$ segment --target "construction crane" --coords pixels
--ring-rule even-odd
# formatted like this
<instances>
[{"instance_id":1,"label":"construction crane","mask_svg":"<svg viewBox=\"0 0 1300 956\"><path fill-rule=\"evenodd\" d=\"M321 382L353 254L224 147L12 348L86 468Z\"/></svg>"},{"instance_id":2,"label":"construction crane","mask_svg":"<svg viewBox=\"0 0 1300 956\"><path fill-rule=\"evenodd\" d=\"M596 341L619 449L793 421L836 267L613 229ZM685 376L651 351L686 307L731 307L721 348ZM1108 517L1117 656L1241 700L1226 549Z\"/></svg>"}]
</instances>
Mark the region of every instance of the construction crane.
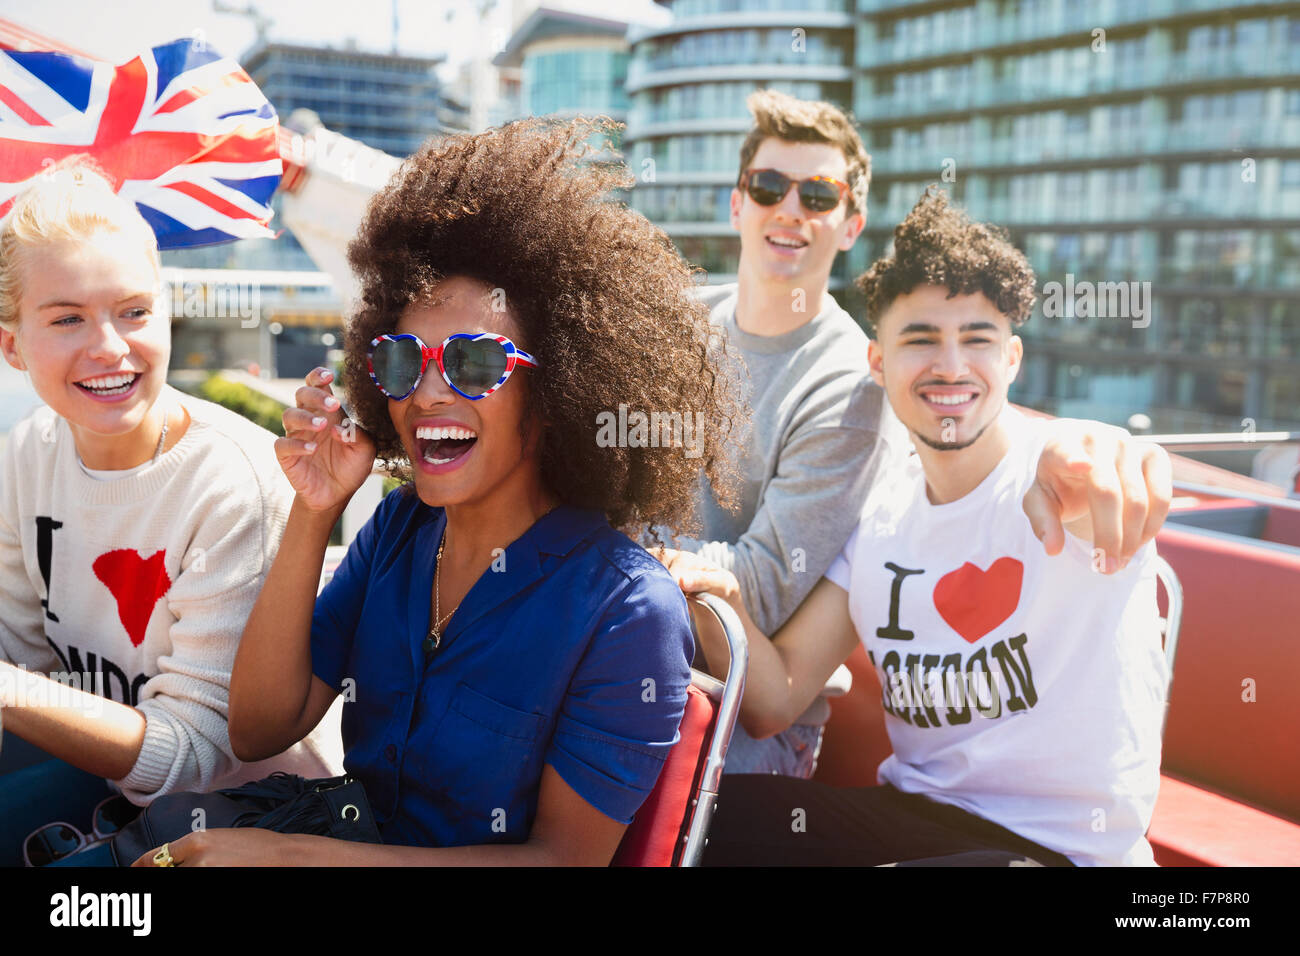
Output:
<instances>
[{"instance_id":1,"label":"construction crane","mask_svg":"<svg viewBox=\"0 0 1300 956\"><path fill-rule=\"evenodd\" d=\"M212 8L214 13L222 13L246 17L253 22L256 33L256 41L259 45L265 42L270 28L274 23L273 19L267 16L254 7L251 3L241 7L223 0L213 0Z\"/></svg>"}]
</instances>

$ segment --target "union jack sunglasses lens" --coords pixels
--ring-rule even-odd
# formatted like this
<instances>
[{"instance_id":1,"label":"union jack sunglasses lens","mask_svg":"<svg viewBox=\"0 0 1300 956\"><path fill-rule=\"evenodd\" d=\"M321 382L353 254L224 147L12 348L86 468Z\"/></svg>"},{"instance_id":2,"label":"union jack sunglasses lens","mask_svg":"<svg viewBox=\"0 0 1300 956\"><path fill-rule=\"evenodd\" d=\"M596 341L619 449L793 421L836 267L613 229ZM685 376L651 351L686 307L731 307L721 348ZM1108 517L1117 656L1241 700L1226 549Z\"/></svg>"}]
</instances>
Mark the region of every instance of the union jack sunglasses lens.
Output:
<instances>
[{"instance_id":1,"label":"union jack sunglasses lens","mask_svg":"<svg viewBox=\"0 0 1300 956\"><path fill-rule=\"evenodd\" d=\"M454 338L446 343L442 356L442 371L452 386L467 397L479 397L497 385L505 374L508 361L505 345L493 339ZM413 338L383 339L373 346L370 356L375 378L382 391L394 399L404 398L415 388L426 369L423 347Z\"/></svg>"},{"instance_id":2,"label":"union jack sunglasses lens","mask_svg":"<svg viewBox=\"0 0 1300 956\"><path fill-rule=\"evenodd\" d=\"M423 356L420 343L410 338L380 340L372 349L370 358L376 380L382 390L391 397L402 398L414 388L423 371Z\"/></svg>"},{"instance_id":3,"label":"union jack sunglasses lens","mask_svg":"<svg viewBox=\"0 0 1300 956\"><path fill-rule=\"evenodd\" d=\"M495 385L505 373L507 358L504 346L499 342L489 339L454 339L446 344L443 354L443 368L446 376L458 390L469 395L480 395Z\"/></svg>"}]
</instances>

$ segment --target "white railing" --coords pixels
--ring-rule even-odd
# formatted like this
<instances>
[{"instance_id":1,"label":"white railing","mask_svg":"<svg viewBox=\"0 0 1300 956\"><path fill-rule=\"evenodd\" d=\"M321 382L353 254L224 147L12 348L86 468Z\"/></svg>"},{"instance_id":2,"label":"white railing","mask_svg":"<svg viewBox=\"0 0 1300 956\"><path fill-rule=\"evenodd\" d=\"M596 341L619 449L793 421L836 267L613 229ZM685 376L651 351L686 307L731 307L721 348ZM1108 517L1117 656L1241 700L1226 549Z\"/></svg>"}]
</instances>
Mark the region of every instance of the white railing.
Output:
<instances>
[{"instance_id":1,"label":"white railing","mask_svg":"<svg viewBox=\"0 0 1300 956\"><path fill-rule=\"evenodd\" d=\"M1146 440L1180 451L1235 450L1282 443L1300 443L1300 432L1272 431L1274 432L1240 432L1161 435L1141 436Z\"/></svg>"}]
</instances>

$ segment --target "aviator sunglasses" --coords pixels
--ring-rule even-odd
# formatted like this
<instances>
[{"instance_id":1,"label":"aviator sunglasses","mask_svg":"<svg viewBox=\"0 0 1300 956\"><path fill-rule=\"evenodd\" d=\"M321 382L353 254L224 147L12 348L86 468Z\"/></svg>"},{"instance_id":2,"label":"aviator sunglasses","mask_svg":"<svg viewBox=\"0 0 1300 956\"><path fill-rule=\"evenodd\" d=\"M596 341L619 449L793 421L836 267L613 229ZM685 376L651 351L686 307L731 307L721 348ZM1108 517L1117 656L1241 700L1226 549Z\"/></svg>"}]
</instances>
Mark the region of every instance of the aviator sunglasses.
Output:
<instances>
[{"instance_id":1,"label":"aviator sunglasses","mask_svg":"<svg viewBox=\"0 0 1300 956\"><path fill-rule=\"evenodd\" d=\"M431 360L435 362L445 382L458 394L473 401L484 398L501 388L517 367L538 368L537 360L516 346L509 338L493 333L454 333L433 349L413 334L383 334L372 340L368 354L369 374L377 388L390 399L402 401L414 392L419 385Z\"/></svg>"},{"instance_id":2,"label":"aviator sunglasses","mask_svg":"<svg viewBox=\"0 0 1300 956\"><path fill-rule=\"evenodd\" d=\"M765 206L777 205L784 198L792 185L797 186L799 199L804 208L811 212L822 213L836 208L850 188L847 183L830 177L816 176L800 180L793 180L775 169L748 169L742 175L738 184L756 203Z\"/></svg>"}]
</instances>

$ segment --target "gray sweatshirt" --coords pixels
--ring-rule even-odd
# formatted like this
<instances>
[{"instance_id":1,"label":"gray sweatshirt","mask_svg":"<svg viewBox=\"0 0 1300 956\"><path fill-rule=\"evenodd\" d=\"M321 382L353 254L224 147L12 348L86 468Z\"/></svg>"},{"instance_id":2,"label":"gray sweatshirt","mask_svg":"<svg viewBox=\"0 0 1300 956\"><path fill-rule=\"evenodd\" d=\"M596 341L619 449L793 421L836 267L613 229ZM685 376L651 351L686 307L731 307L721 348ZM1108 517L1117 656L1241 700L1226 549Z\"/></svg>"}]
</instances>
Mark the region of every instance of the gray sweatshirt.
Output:
<instances>
[{"instance_id":1,"label":"gray sweatshirt","mask_svg":"<svg viewBox=\"0 0 1300 956\"><path fill-rule=\"evenodd\" d=\"M762 632L772 637L800 605L840 552L856 524L868 489L892 457L907 455L907 434L889 409L882 389L869 377L866 335L843 309L833 304L799 329L774 337L745 333L736 325L737 285L701 288L699 295L710 307L712 320L725 329L730 349L746 365L747 399L752 412L751 432L738 438L741 511L734 516L719 506L703 477L700 497L701 539L678 537L677 546L699 554L736 574L747 610ZM830 711L821 699L797 722L823 723Z\"/></svg>"}]
</instances>

